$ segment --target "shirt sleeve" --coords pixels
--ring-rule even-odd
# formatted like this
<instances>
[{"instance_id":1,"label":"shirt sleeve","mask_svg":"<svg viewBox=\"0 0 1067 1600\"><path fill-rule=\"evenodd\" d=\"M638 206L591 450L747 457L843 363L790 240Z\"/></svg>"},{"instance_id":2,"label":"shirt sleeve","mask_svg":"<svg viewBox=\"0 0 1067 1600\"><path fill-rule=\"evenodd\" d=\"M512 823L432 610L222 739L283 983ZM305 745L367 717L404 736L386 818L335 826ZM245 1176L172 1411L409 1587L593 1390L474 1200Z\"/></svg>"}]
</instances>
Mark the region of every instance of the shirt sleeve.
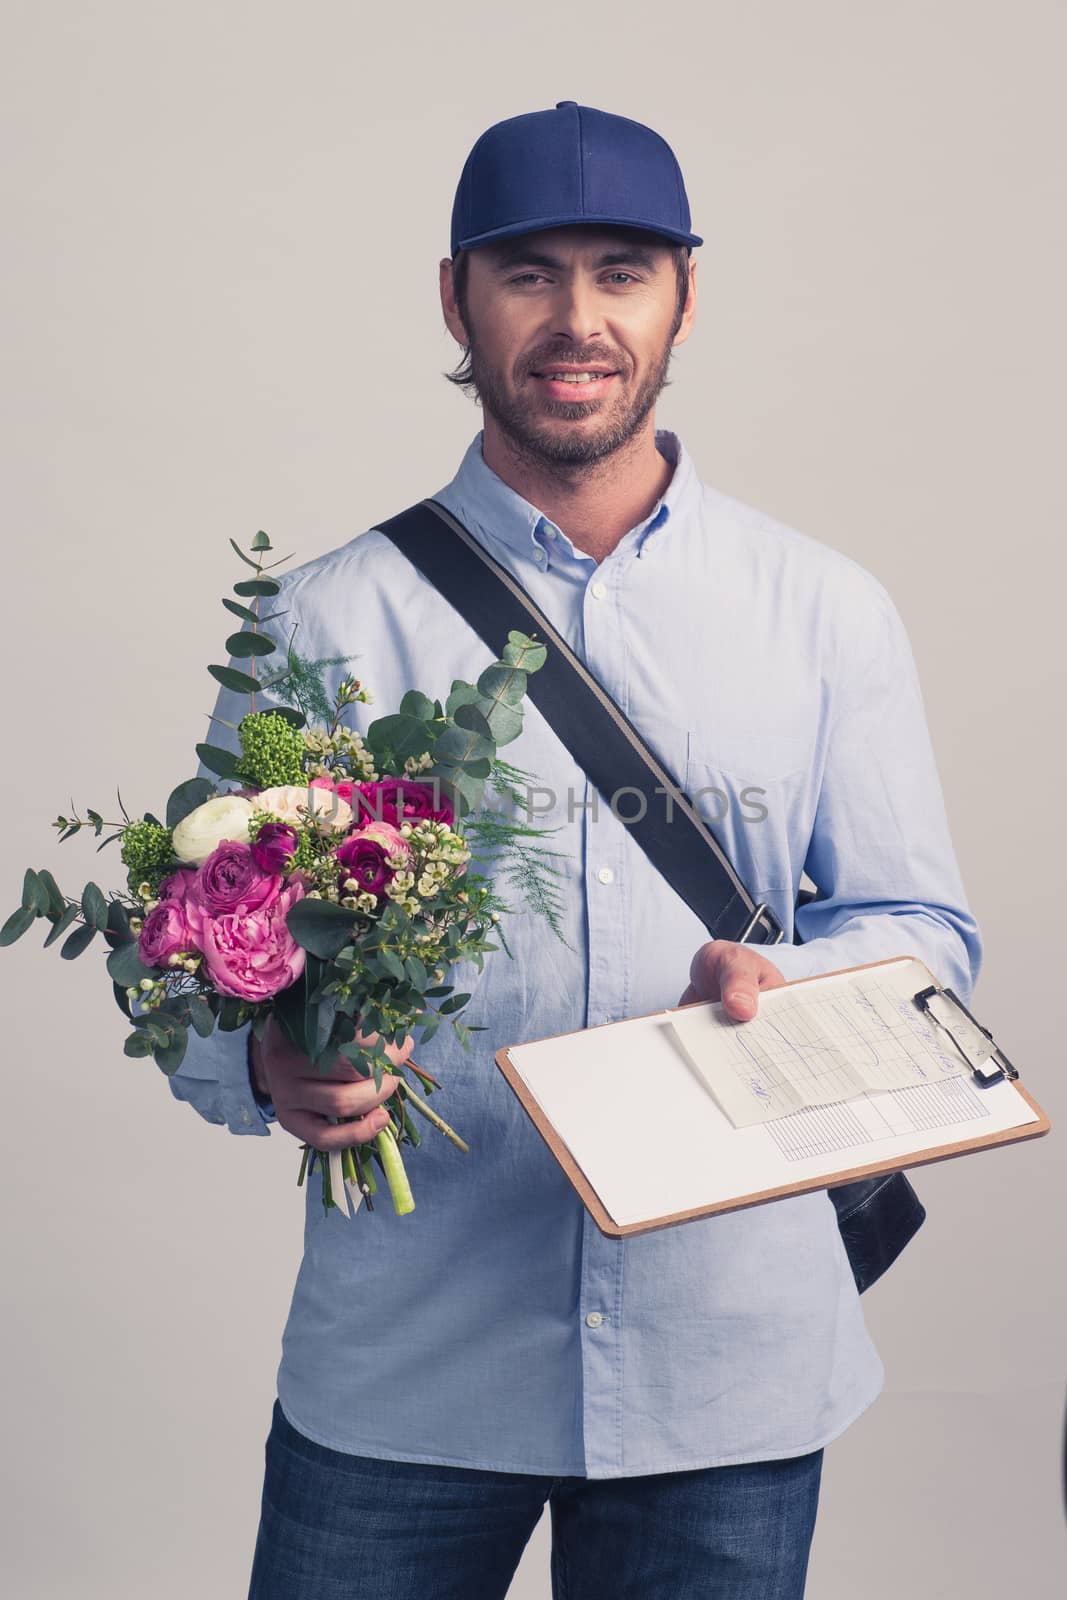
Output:
<instances>
[{"instance_id":1,"label":"shirt sleeve","mask_svg":"<svg viewBox=\"0 0 1067 1600\"><path fill-rule=\"evenodd\" d=\"M249 1058L251 1022L233 1031L221 1031L218 1027L205 1039L190 1028L182 1063L168 1079L173 1097L192 1106L206 1121L226 1127L233 1134L270 1135L270 1124L277 1120L272 1103L259 1103L253 1091ZM236 725L250 708L249 695L220 686L203 741L239 754ZM276 655L259 659L258 672L264 660L281 665L296 621L288 576L279 576L280 592L271 602L271 615L279 624L269 630L278 647ZM281 702L267 690L256 692L256 711L270 710ZM195 775L221 782L201 760ZM249 661L230 657L229 667L248 673Z\"/></svg>"},{"instance_id":2,"label":"shirt sleeve","mask_svg":"<svg viewBox=\"0 0 1067 1600\"><path fill-rule=\"evenodd\" d=\"M770 946L766 952L788 981L904 954L919 956L940 983L950 986L967 1004L979 975L983 951L981 935L966 898L951 838L914 657L902 619L885 589L876 583L877 613L865 628L854 627L838 665L837 707L829 731L821 788L803 869L818 887L818 896L797 909L795 926L805 943Z\"/></svg>"}]
</instances>

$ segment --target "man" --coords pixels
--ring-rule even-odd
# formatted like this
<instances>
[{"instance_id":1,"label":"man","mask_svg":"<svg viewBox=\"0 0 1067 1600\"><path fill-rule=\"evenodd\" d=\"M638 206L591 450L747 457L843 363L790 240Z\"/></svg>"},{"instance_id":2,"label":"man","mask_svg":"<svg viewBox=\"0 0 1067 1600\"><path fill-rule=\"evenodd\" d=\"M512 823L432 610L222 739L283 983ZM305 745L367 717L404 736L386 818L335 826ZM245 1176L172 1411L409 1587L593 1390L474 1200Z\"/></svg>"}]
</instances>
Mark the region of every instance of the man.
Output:
<instances>
[{"instance_id":1,"label":"man","mask_svg":"<svg viewBox=\"0 0 1067 1600\"><path fill-rule=\"evenodd\" d=\"M306 1249L283 1340L251 1592L253 1600L370 1592L421 1600L502 1596L547 1502L557 1598L792 1600L803 1593L824 1449L874 1400L884 1381L826 1191L618 1240L600 1233L492 1061L499 1045L653 1011L689 998L719 998L739 1022L756 1015L759 992L799 976L911 952L967 999L982 949L958 876L907 634L884 587L849 558L702 484L681 441L653 420L674 348L691 335L696 309L695 236L680 171L666 143L643 125L567 102L490 128L468 156L454 203L452 253L439 265L443 317L467 358L454 380L475 389L485 422L440 498L529 592L707 815L755 900L770 904L790 940L797 883L806 868L820 895L797 914L806 943L759 948L712 941L532 707L512 759L535 777L539 822L558 829L565 946L530 912L509 919L510 947L456 978L486 1031L466 1054L443 1028L417 1056L442 1082L442 1110L470 1144L470 1156L427 1138L410 1158L416 1211L323 1216L317 1181L309 1183ZM438 696L488 663L490 651L380 532L372 530L285 575L278 603L306 656L360 652L360 673L386 711L412 686ZM267 1133L271 1120L322 1150L372 1139L396 1079L360 1080L342 1060L325 1080L271 1028L247 1065L241 1034L192 1040L173 1092L234 1132ZM649 1139L670 1139L672 1109L649 1096ZM233 723L247 704L223 690L215 714ZM363 731L376 713L354 706L352 725Z\"/></svg>"}]
</instances>

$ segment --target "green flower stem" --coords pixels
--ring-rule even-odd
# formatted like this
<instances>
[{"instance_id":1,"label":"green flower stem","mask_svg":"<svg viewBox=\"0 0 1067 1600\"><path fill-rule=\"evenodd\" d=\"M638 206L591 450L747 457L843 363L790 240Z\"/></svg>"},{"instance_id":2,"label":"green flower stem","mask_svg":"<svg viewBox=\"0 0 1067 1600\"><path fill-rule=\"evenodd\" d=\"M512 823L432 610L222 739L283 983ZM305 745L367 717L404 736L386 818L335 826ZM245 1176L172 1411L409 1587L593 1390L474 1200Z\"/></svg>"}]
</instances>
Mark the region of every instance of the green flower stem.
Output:
<instances>
[{"instance_id":1,"label":"green flower stem","mask_svg":"<svg viewBox=\"0 0 1067 1600\"><path fill-rule=\"evenodd\" d=\"M394 1210L397 1215L407 1214L416 1208L391 1121L376 1137L374 1141L380 1156L394 1206Z\"/></svg>"},{"instance_id":2,"label":"green flower stem","mask_svg":"<svg viewBox=\"0 0 1067 1600\"><path fill-rule=\"evenodd\" d=\"M469 1145L428 1106L406 1081L400 1080L397 1090L405 1097L412 1107L425 1117L454 1144L464 1152L469 1153Z\"/></svg>"},{"instance_id":3,"label":"green flower stem","mask_svg":"<svg viewBox=\"0 0 1067 1600\"><path fill-rule=\"evenodd\" d=\"M373 1196L377 1191L377 1183L372 1164L369 1160L364 1164L360 1151L353 1146L353 1156L361 1189Z\"/></svg>"}]
</instances>

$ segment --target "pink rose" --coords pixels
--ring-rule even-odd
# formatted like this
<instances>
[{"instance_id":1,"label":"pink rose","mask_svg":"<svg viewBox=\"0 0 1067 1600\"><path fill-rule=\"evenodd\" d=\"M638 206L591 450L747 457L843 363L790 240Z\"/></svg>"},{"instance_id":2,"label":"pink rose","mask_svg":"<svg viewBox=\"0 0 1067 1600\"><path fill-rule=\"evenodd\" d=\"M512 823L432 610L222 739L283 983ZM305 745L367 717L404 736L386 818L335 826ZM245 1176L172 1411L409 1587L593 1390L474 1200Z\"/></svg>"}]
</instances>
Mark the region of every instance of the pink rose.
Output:
<instances>
[{"instance_id":1,"label":"pink rose","mask_svg":"<svg viewBox=\"0 0 1067 1600\"><path fill-rule=\"evenodd\" d=\"M202 934L204 969L211 982L221 993L252 1001L267 1000L296 982L304 970L306 951L292 938L285 921L288 909L307 893L302 876L298 874L268 903L256 910L234 912L204 918Z\"/></svg>"},{"instance_id":2,"label":"pink rose","mask_svg":"<svg viewBox=\"0 0 1067 1600\"><path fill-rule=\"evenodd\" d=\"M351 780L342 780L334 781L326 777L321 776L310 780L309 787L322 787L332 789L341 800L352 806L352 794L357 785Z\"/></svg>"},{"instance_id":3,"label":"pink rose","mask_svg":"<svg viewBox=\"0 0 1067 1600\"><path fill-rule=\"evenodd\" d=\"M364 815L399 826L400 821L406 818L442 821L451 826L454 819L453 808L448 800L433 783L406 778L389 778L379 781L358 783L355 787L357 798L349 801L356 821Z\"/></svg>"},{"instance_id":4,"label":"pink rose","mask_svg":"<svg viewBox=\"0 0 1067 1600\"><path fill-rule=\"evenodd\" d=\"M189 866L181 866L167 878L161 882L159 894L160 899L168 898L184 902L197 876L197 868Z\"/></svg>"},{"instance_id":5,"label":"pink rose","mask_svg":"<svg viewBox=\"0 0 1067 1600\"><path fill-rule=\"evenodd\" d=\"M235 840L223 840L202 863L189 893L201 915L213 917L242 910L249 912L264 908L276 898L281 886L281 878L276 872L265 872L257 862L249 845Z\"/></svg>"},{"instance_id":6,"label":"pink rose","mask_svg":"<svg viewBox=\"0 0 1067 1600\"><path fill-rule=\"evenodd\" d=\"M183 951L195 951L198 947L184 912L183 901L172 898L164 898L145 916L138 938L138 950L141 961L148 967L162 967L167 965L170 955Z\"/></svg>"},{"instance_id":7,"label":"pink rose","mask_svg":"<svg viewBox=\"0 0 1067 1600\"><path fill-rule=\"evenodd\" d=\"M410 847L397 828L386 822L370 822L363 828L348 835L335 851L340 870L340 880L342 884L346 878L354 878L360 886L358 891L380 895L393 877L394 871L385 861L388 855L401 854L406 861L410 859Z\"/></svg>"}]
</instances>

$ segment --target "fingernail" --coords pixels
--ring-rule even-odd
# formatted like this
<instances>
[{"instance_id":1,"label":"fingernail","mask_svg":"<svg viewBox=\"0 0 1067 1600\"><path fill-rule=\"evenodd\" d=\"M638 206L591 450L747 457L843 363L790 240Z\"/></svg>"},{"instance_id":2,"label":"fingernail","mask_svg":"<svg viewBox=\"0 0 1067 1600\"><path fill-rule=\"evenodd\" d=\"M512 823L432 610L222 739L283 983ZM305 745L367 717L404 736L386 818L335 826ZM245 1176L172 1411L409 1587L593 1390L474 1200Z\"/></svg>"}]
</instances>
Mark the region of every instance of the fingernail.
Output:
<instances>
[{"instance_id":1,"label":"fingernail","mask_svg":"<svg viewBox=\"0 0 1067 1600\"><path fill-rule=\"evenodd\" d=\"M753 998L749 993L741 991L732 991L725 998L728 1003L736 1007L747 1009L751 1009L755 1003Z\"/></svg>"}]
</instances>

